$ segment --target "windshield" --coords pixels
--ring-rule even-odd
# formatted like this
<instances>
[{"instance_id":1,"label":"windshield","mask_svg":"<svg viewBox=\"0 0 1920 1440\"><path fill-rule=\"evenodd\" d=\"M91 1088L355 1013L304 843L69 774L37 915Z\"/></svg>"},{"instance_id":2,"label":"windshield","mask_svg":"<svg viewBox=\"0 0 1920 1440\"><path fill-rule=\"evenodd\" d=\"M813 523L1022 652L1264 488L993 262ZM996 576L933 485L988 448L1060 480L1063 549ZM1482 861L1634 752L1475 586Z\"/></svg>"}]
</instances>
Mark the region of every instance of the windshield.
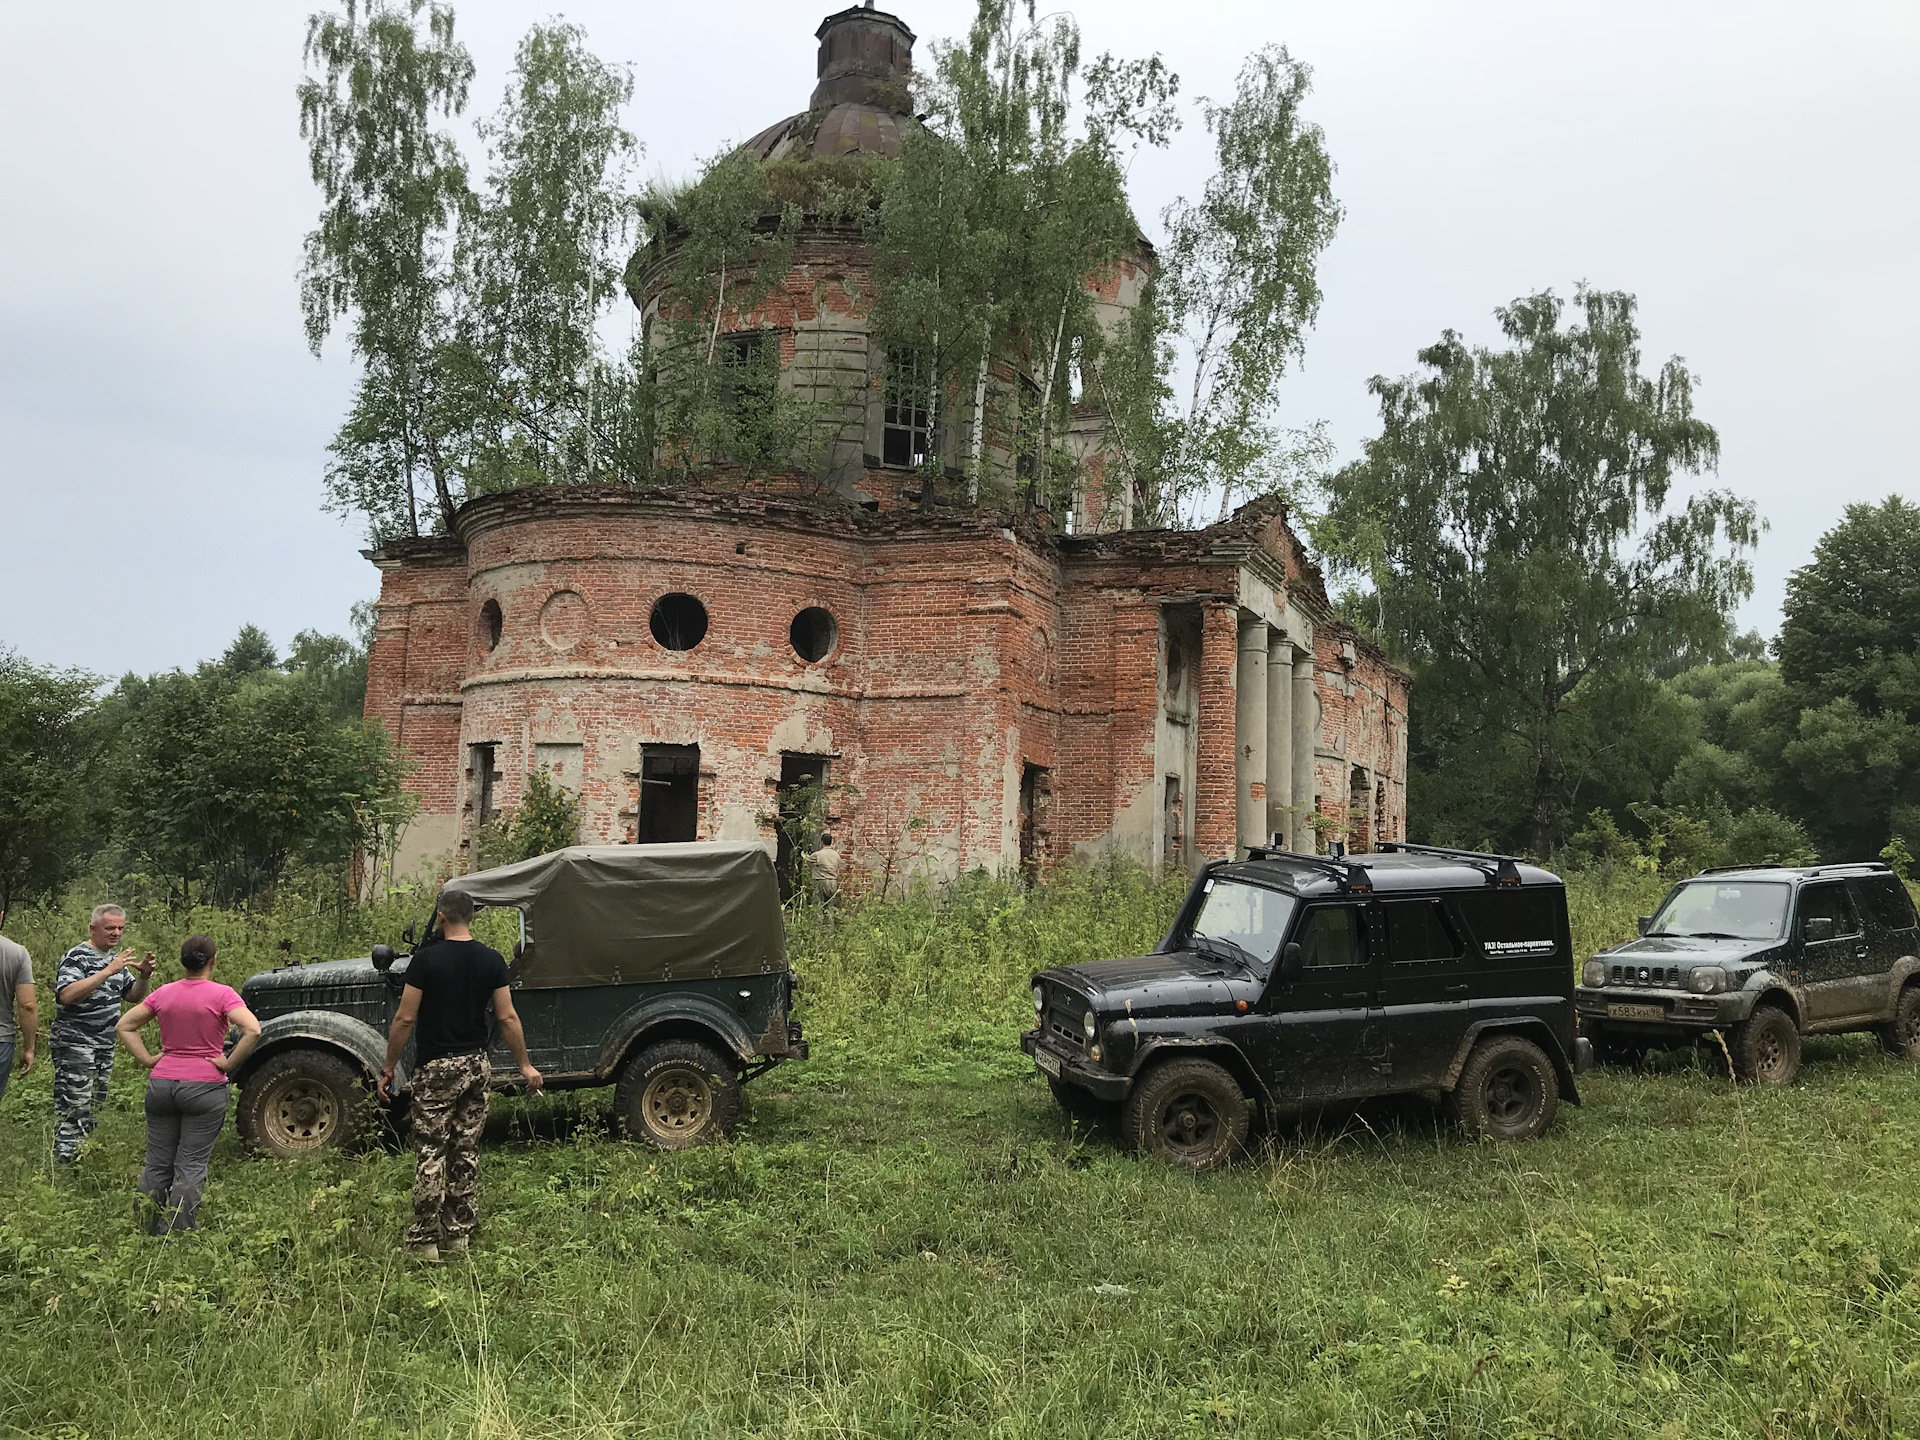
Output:
<instances>
[{"instance_id":1,"label":"windshield","mask_svg":"<svg viewBox=\"0 0 1920 1440\"><path fill-rule=\"evenodd\" d=\"M1204 941L1226 942L1252 962L1264 966L1273 960L1298 903L1294 897L1267 889L1230 880L1213 879L1207 882L1207 893L1191 930L1199 950L1212 949Z\"/></svg>"},{"instance_id":2,"label":"windshield","mask_svg":"<svg viewBox=\"0 0 1920 1440\"><path fill-rule=\"evenodd\" d=\"M1661 909L1647 933L1651 935L1776 940L1784 935L1791 888L1786 884L1703 880L1680 885Z\"/></svg>"}]
</instances>

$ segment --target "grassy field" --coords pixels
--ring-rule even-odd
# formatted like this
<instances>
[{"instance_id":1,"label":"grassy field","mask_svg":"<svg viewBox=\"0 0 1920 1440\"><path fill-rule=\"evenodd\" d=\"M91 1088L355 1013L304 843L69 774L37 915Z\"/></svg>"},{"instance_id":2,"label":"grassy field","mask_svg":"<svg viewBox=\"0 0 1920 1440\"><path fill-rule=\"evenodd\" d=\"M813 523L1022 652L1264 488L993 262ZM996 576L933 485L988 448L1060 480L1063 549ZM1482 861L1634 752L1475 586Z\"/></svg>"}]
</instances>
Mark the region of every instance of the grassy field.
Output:
<instances>
[{"instance_id":1,"label":"grassy field","mask_svg":"<svg viewBox=\"0 0 1920 1440\"><path fill-rule=\"evenodd\" d=\"M1073 877L1037 897L980 884L946 905L902 903L796 928L814 1060L756 1081L736 1144L664 1158L608 1139L599 1095L497 1102L482 1170L483 1242L466 1266L410 1272L397 1257L412 1166L405 1154L375 1153L286 1165L247 1159L223 1137L199 1235L158 1243L135 1235L128 1204L141 1144L138 1074L121 1066L113 1109L75 1173L49 1173L50 1085L45 1064L0 1105L0 1432L45 1436L1499 1436L1916 1436L1920 1420L1920 1074L1859 1039L1810 1042L1804 1079L1784 1093L1734 1090L1720 1062L1667 1061L1646 1072L1594 1074L1545 1141L1517 1148L1461 1142L1418 1100L1291 1123L1230 1172L1195 1178L1123 1156L1107 1138L1071 1131L1014 1045L1032 964L1141 950L1156 940L1178 893L1113 875ZM1576 933L1585 947L1626 934L1659 887L1575 885ZM272 958L275 924L230 922L228 979ZM49 962L53 935L80 934L73 914L11 925Z\"/></svg>"}]
</instances>

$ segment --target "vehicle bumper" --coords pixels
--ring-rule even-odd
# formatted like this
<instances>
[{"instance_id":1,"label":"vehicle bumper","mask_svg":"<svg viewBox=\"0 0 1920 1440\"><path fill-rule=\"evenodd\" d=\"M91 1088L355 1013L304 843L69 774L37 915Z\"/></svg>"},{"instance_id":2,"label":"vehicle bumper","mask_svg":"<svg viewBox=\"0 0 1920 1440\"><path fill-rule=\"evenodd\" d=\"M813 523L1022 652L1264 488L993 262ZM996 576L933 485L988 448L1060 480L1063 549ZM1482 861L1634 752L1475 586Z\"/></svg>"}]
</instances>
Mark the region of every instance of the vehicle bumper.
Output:
<instances>
[{"instance_id":1,"label":"vehicle bumper","mask_svg":"<svg viewBox=\"0 0 1920 1440\"><path fill-rule=\"evenodd\" d=\"M1102 1101L1117 1102L1125 1099L1131 1087L1130 1079L1094 1067L1084 1060L1040 1043L1040 1031L1023 1032L1020 1041L1021 1050L1033 1058L1042 1073L1085 1090ZM1057 1063L1057 1071L1052 1068Z\"/></svg>"},{"instance_id":2,"label":"vehicle bumper","mask_svg":"<svg viewBox=\"0 0 1920 1440\"><path fill-rule=\"evenodd\" d=\"M1751 1009L1751 996L1736 990L1705 996L1671 989L1612 986L1597 988L1578 986L1575 990L1575 1010L1586 1028L1598 1024L1610 1033L1676 1037L1729 1028L1744 1021ZM1629 1007L1624 1014L1619 1007Z\"/></svg>"}]
</instances>

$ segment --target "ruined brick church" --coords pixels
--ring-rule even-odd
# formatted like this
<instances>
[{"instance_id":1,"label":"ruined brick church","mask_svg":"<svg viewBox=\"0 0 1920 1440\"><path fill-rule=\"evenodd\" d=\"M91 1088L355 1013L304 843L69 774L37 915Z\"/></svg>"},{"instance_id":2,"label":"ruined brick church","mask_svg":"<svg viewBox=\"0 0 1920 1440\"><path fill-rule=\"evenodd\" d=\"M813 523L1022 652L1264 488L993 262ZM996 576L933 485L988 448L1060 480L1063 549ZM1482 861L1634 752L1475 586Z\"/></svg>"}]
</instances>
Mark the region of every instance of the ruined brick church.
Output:
<instances>
[{"instance_id":1,"label":"ruined brick church","mask_svg":"<svg viewBox=\"0 0 1920 1440\"><path fill-rule=\"evenodd\" d=\"M397 861L400 873L467 867L477 826L518 802L528 776L543 769L578 795L582 841L757 840L783 847L782 802L800 786L825 786L827 826L850 874L874 877L1010 869L1117 851L1147 864L1191 867L1278 832L1306 851L1338 838L1356 851L1404 834L1408 677L1330 612L1322 580L1276 501L1256 502L1206 530L1139 529L1092 485L1060 518L1023 506L918 503L928 455L962 465L978 425L985 464L1013 475L1019 463L1005 420L1029 380L1014 362L995 366L985 403L930 420L903 358L869 342L866 247L857 226L808 220L785 282L754 313L732 316L728 338L779 345L780 383L840 405L842 428L816 484L653 488L552 486L484 496L462 507L451 535L391 542L368 554L383 575L366 706L412 758L420 808ZM899 155L914 34L895 16L865 7L829 16L819 27L818 81L808 108L748 141L757 156ZM1134 259L1089 282L1106 324L1122 321L1154 259L1144 239ZM1072 441L1099 476L1101 415L1090 402L1074 406ZM657 305L670 255L633 281L636 305Z\"/></svg>"}]
</instances>

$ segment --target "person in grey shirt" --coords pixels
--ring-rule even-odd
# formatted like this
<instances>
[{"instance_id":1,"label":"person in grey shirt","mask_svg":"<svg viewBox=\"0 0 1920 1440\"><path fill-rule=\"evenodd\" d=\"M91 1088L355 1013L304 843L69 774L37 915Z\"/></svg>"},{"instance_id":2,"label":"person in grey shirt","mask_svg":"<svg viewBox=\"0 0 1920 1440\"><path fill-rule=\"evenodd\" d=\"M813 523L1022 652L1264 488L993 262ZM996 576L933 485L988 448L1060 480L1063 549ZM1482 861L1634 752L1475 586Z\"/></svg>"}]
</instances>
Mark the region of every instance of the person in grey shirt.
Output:
<instances>
[{"instance_id":1,"label":"person in grey shirt","mask_svg":"<svg viewBox=\"0 0 1920 1440\"><path fill-rule=\"evenodd\" d=\"M22 1076L34 1068L38 1015L30 953L21 945L0 934L0 1099L4 1098L17 1052ZM0 927L4 926L5 912L0 910Z\"/></svg>"}]
</instances>

